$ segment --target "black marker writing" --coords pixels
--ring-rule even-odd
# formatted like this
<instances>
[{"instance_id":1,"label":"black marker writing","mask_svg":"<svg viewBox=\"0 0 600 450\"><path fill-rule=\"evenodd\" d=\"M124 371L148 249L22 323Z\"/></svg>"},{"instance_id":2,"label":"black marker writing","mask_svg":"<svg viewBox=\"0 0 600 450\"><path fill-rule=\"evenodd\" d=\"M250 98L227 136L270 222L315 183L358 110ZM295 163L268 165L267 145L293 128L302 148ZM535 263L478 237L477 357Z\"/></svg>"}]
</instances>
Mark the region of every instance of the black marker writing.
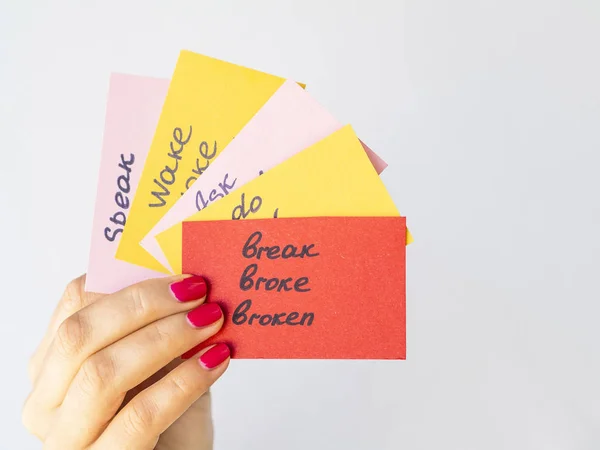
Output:
<instances>
[{"instance_id":1,"label":"black marker writing","mask_svg":"<svg viewBox=\"0 0 600 450\"><path fill-rule=\"evenodd\" d=\"M301 317L299 312L292 312L288 313L284 312L273 314L249 314L252 304L251 300L247 299L237 306L232 316L232 323L239 326L247 323L250 327L255 324L262 326L279 326L283 325L296 326L312 326L314 319L314 312L303 313Z\"/></svg>"},{"instance_id":2,"label":"black marker writing","mask_svg":"<svg viewBox=\"0 0 600 450\"><path fill-rule=\"evenodd\" d=\"M118 189L114 197L117 207L122 210L126 210L130 207L130 202L127 196L131 189L130 176L132 170L131 166L135 163L135 156L131 153L128 160L125 159L125 155L121 154L120 156L121 160L118 167L124 170L125 173L120 175L117 179L117 187ZM114 224L120 227L113 229L107 226L104 230L104 236L109 242L114 242L118 235L123 232L123 228L126 223L126 214L122 211L117 211L108 219Z\"/></svg>"},{"instance_id":3,"label":"black marker writing","mask_svg":"<svg viewBox=\"0 0 600 450\"><path fill-rule=\"evenodd\" d=\"M269 292L285 293L290 292L306 293L311 291L309 278L305 276L295 278L291 277L259 276L259 263L251 263L245 268L240 277L239 287L242 292L263 290ZM242 256L247 259L254 259L258 261L266 259L270 260L298 258L303 259L321 256L315 249L315 244L303 244L298 246L289 244L283 246L275 245L270 246L260 245L263 239L263 233L258 230L249 235L242 249ZM252 306L252 299L247 299L238 305L233 314L231 322L235 325L242 325L277 326L281 325L298 326L312 326L315 317L313 312L303 313L301 317L299 312L294 311L289 313L283 312L268 314L249 313ZM242 203L239 207L245 204L242 197Z\"/></svg>"},{"instance_id":4,"label":"black marker writing","mask_svg":"<svg viewBox=\"0 0 600 450\"><path fill-rule=\"evenodd\" d=\"M228 179L230 174L225 174L223 181L219 183L217 188L212 189L209 193L207 198L205 198L203 192L200 190L197 191L196 196L196 205L198 212L205 208L212 202L227 195L235 186L237 178L230 183Z\"/></svg>"},{"instance_id":5,"label":"black marker writing","mask_svg":"<svg viewBox=\"0 0 600 450\"><path fill-rule=\"evenodd\" d=\"M300 277L294 281L292 277L284 278L270 277L272 278L258 277L254 278L258 271L258 264L249 264L241 275L239 286L242 291L246 291L254 289L258 291L262 288L266 291L288 292L293 290L297 292L309 292L311 289L307 287L309 281L308 277Z\"/></svg>"},{"instance_id":6,"label":"black marker writing","mask_svg":"<svg viewBox=\"0 0 600 450\"><path fill-rule=\"evenodd\" d=\"M185 182L186 190L196 181L198 177L204 173L209 166L212 159L214 159L217 153L217 143L215 140L212 151L209 151L209 145L206 141L200 142L199 149L200 157L197 157L195 163L196 167L192 169L193 174ZM201 161L206 163L201 167Z\"/></svg>"},{"instance_id":7,"label":"black marker writing","mask_svg":"<svg viewBox=\"0 0 600 450\"><path fill-rule=\"evenodd\" d=\"M242 193L241 198L241 203L233 209L232 214L232 220L236 220L245 219L250 213L255 213L259 210L262 205L262 198L258 196L253 197L250 201L247 208L246 205L245 193Z\"/></svg>"},{"instance_id":8,"label":"black marker writing","mask_svg":"<svg viewBox=\"0 0 600 450\"><path fill-rule=\"evenodd\" d=\"M181 128L175 128L173 131L173 139L170 143L170 152L166 155L174 160L174 167L172 167L167 164L161 171L159 175L159 179L155 178L153 180L154 183L160 190L150 192L156 199L158 203L149 203L149 207L160 207L165 206L166 202L165 197L170 196L170 191L168 187L174 184L176 180L176 176L179 166L179 162L182 158L181 152L182 153L186 144L190 141L192 134L192 126L190 126L188 136L183 140L183 133ZM173 145L175 141L176 146Z\"/></svg>"},{"instance_id":9,"label":"black marker writing","mask_svg":"<svg viewBox=\"0 0 600 450\"><path fill-rule=\"evenodd\" d=\"M268 259L277 259L302 258L306 257L308 258L320 256L318 252L314 252L315 244L303 244L300 249L292 244L285 245L283 249L279 246L263 246L259 247L259 245L262 240L263 236L260 231L256 231L249 236L242 250L242 255L248 259L254 258L259 259L264 255Z\"/></svg>"}]
</instances>

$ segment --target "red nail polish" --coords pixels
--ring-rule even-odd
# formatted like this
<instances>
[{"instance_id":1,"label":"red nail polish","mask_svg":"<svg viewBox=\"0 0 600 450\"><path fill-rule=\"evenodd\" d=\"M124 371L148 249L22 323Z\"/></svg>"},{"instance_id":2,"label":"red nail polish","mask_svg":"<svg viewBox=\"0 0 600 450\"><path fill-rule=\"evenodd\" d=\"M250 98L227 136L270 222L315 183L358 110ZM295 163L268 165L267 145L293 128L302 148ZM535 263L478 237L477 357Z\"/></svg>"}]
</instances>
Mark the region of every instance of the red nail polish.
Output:
<instances>
[{"instance_id":1,"label":"red nail polish","mask_svg":"<svg viewBox=\"0 0 600 450\"><path fill-rule=\"evenodd\" d=\"M191 311L187 313L187 320L193 327L198 328L207 326L212 324L218 321L223 315L222 311L217 303L206 303Z\"/></svg>"},{"instance_id":2,"label":"red nail polish","mask_svg":"<svg viewBox=\"0 0 600 450\"><path fill-rule=\"evenodd\" d=\"M215 368L225 361L230 355L230 352L229 348L226 344L220 343L211 348L199 357L199 361L201 366L206 369L210 370Z\"/></svg>"},{"instance_id":3,"label":"red nail polish","mask_svg":"<svg viewBox=\"0 0 600 450\"><path fill-rule=\"evenodd\" d=\"M199 276L192 276L171 284L170 289L172 293L178 301L185 302L202 299L206 295L207 289L206 283L203 277Z\"/></svg>"}]
</instances>

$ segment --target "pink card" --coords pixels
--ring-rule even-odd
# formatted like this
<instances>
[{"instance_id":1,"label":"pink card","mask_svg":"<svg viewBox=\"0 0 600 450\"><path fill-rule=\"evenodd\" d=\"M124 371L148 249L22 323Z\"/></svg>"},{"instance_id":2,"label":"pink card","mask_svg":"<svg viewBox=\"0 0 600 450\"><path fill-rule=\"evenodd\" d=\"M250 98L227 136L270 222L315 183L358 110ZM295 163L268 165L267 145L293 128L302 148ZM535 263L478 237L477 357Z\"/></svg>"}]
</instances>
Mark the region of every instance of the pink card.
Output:
<instances>
[{"instance_id":1,"label":"pink card","mask_svg":"<svg viewBox=\"0 0 600 450\"><path fill-rule=\"evenodd\" d=\"M141 242L143 247L167 268L172 269L157 241L155 236L177 224L219 199L301 151L342 128L341 124L307 92L292 81L286 81L239 133L234 139L163 217ZM378 174L386 167L385 163L364 144L362 144Z\"/></svg>"},{"instance_id":2,"label":"pink card","mask_svg":"<svg viewBox=\"0 0 600 450\"><path fill-rule=\"evenodd\" d=\"M109 89L98 186L97 192L86 286L87 291L102 293L111 293L131 284L150 278L165 275L115 259L114 255L135 193L169 85L169 80L121 74L112 74Z\"/></svg>"}]
</instances>

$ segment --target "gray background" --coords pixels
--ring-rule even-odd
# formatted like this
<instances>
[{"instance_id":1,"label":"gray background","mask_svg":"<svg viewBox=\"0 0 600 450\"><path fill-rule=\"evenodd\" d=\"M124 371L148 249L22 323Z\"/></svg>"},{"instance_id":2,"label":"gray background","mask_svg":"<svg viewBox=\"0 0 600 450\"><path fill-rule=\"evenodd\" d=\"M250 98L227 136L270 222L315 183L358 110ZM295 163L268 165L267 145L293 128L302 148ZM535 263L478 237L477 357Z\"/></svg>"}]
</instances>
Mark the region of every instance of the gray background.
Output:
<instances>
[{"instance_id":1,"label":"gray background","mask_svg":"<svg viewBox=\"0 0 600 450\"><path fill-rule=\"evenodd\" d=\"M600 449L600 335L599 322L600 178L600 2L596 0L465 0L149 1L44 1L0 0L0 90L2 306L0 312L1 398L0 449L39 448L20 426L20 406L28 391L26 363L66 282L86 269L109 72L113 71L169 77L180 49L185 48L303 81L311 92L342 121L352 123L359 134L391 164L383 178L417 239L408 252L408 360L404 362L350 362L236 361L214 390L218 449L477 449ZM356 286L356 297L370 286Z\"/></svg>"}]
</instances>

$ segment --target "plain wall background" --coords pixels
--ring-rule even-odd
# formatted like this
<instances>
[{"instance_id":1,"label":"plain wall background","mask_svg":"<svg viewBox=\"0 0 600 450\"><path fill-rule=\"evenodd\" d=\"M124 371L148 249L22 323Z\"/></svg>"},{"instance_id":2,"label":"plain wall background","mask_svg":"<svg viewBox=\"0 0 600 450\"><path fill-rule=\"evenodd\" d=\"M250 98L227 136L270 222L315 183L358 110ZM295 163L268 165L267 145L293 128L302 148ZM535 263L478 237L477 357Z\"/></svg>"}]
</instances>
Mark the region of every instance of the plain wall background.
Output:
<instances>
[{"instance_id":1,"label":"plain wall background","mask_svg":"<svg viewBox=\"0 0 600 450\"><path fill-rule=\"evenodd\" d=\"M20 425L20 407L29 390L25 366L67 281L85 271L110 71L170 77L180 49L185 48L306 82L310 92L344 122L348 122L390 165L383 178L416 238L408 253L408 360L404 362L359 362L235 361L213 391L218 449L478 450L513 449L600 449L600 262L600 57L600 2L596 0L376 0L62 1L0 0L0 89L2 310L0 314L1 396L0 450L40 448ZM357 297L370 286L356 286Z\"/></svg>"}]
</instances>

